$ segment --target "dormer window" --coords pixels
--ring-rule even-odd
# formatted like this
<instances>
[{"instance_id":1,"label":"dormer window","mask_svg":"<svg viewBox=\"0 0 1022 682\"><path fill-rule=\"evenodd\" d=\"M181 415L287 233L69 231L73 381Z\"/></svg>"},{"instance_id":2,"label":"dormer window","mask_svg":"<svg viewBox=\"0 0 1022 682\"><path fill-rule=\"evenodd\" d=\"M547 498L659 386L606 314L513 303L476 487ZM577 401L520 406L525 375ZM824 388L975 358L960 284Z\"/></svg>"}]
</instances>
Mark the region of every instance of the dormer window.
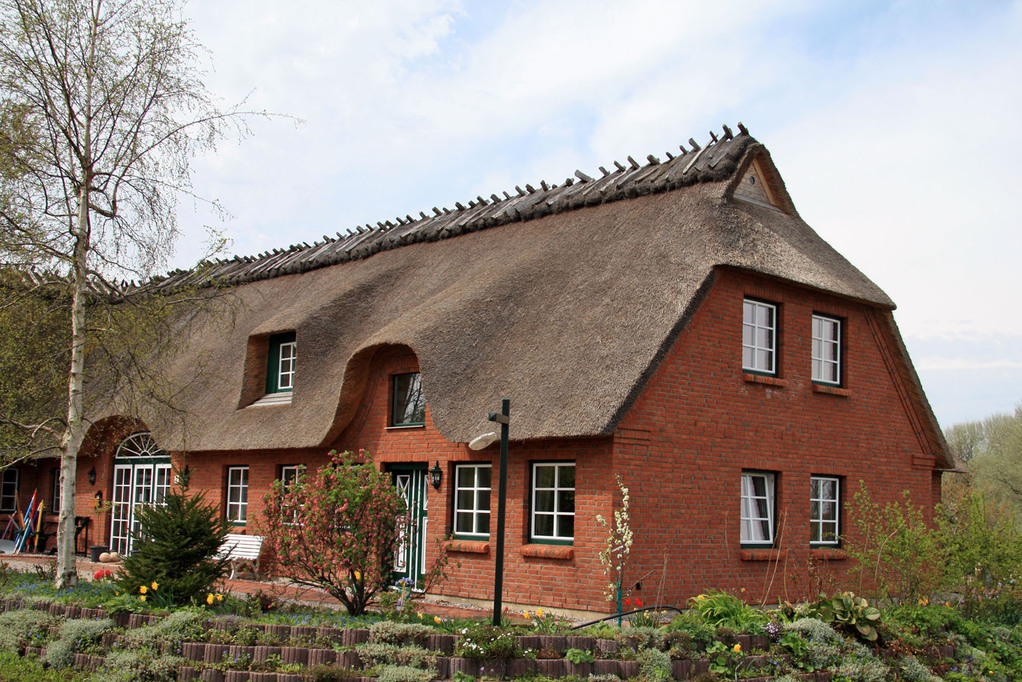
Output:
<instances>
[{"instance_id":1,"label":"dormer window","mask_svg":"<svg viewBox=\"0 0 1022 682\"><path fill-rule=\"evenodd\" d=\"M266 380L266 394L290 392L293 390L297 355L296 348L296 332L288 332L271 336L269 340Z\"/></svg>"},{"instance_id":2,"label":"dormer window","mask_svg":"<svg viewBox=\"0 0 1022 682\"><path fill-rule=\"evenodd\" d=\"M391 426L422 426L425 422L425 413L426 403L421 384L421 374L417 373L397 374L392 377L392 399Z\"/></svg>"}]
</instances>

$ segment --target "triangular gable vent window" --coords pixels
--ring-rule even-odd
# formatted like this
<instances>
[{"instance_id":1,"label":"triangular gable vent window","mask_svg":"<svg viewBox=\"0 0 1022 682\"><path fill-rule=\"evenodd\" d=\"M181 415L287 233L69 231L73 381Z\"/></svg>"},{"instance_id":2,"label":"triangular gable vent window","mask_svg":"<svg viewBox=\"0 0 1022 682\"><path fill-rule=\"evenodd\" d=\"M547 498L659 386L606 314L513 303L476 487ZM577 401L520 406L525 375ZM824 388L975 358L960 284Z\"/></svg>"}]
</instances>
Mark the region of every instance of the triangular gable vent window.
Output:
<instances>
[{"instance_id":1,"label":"triangular gable vent window","mask_svg":"<svg viewBox=\"0 0 1022 682\"><path fill-rule=\"evenodd\" d=\"M748 168L735 188L734 197L750 202L780 210L781 208L775 199L769 187L764 180L764 175L758 163L754 161Z\"/></svg>"}]
</instances>

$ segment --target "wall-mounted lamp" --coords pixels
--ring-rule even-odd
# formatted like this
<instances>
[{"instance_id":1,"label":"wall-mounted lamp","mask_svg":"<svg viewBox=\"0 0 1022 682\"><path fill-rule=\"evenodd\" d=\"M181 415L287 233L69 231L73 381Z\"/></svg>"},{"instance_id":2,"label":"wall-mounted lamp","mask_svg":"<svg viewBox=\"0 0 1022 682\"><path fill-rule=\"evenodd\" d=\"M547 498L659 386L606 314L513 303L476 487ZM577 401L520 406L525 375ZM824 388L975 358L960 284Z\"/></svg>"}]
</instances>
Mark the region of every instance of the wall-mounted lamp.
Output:
<instances>
[{"instance_id":1,"label":"wall-mounted lamp","mask_svg":"<svg viewBox=\"0 0 1022 682\"><path fill-rule=\"evenodd\" d=\"M94 466L88 473L88 481L90 485L94 485L96 481L97 473Z\"/></svg>"},{"instance_id":2,"label":"wall-mounted lamp","mask_svg":"<svg viewBox=\"0 0 1022 682\"><path fill-rule=\"evenodd\" d=\"M432 469L429 470L430 483L434 488L435 490L439 490L442 482L442 470L438 460Z\"/></svg>"}]
</instances>

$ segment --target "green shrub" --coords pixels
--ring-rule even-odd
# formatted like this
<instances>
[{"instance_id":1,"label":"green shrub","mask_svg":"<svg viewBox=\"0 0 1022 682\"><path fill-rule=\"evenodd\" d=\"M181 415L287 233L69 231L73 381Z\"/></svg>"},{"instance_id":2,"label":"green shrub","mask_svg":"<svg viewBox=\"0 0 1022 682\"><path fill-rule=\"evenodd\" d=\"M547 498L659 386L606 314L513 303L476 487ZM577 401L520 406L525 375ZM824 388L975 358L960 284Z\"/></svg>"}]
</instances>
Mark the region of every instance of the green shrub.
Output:
<instances>
[{"instance_id":1,"label":"green shrub","mask_svg":"<svg viewBox=\"0 0 1022 682\"><path fill-rule=\"evenodd\" d=\"M878 634L875 626L879 623L881 616L879 609L868 604L866 600L849 592L843 592L831 597L824 597L817 602L809 606L809 614L817 617L823 621L867 641L876 641Z\"/></svg>"},{"instance_id":2,"label":"green shrub","mask_svg":"<svg viewBox=\"0 0 1022 682\"><path fill-rule=\"evenodd\" d=\"M177 678L177 668L186 662L182 657L173 655L159 655L145 649L134 649L108 652L103 666L90 678L90 682L174 682Z\"/></svg>"},{"instance_id":3,"label":"green shrub","mask_svg":"<svg viewBox=\"0 0 1022 682\"><path fill-rule=\"evenodd\" d=\"M722 591L715 591L699 595L690 600L691 604L707 624L717 628L727 628L740 631L745 630L751 625L758 625L766 622L769 618L762 610L749 605L737 597Z\"/></svg>"},{"instance_id":4,"label":"green shrub","mask_svg":"<svg viewBox=\"0 0 1022 682\"><path fill-rule=\"evenodd\" d=\"M513 634L498 627L478 626L464 628L459 632L460 636L455 646L455 655L462 657L480 660L485 659L510 659L520 654L516 639Z\"/></svg>"},{"instance_id":5,"label":"green shrub","mask_svg":"<svg viewBox=\"0 0 1022 682\"><path fill-rule=\"evenodd\" d=\"M222 579L228 563L226 558L215 558L228 532L229 528L217 505L206 502L200 494L190 495L185 491L173 490L166 495L165 505L139 506L136 516L140 524L140 530L134 544L134 554L123 559L123 570L117 582L118 590L127 595L139 595L139 602L153 602L158 605L183 604L204 599L214 584ZM153 595L139 593L150 592L153 582L159 586Z\"/></svg>"},{"instance_id":6,"label":"green shrub","mask_svg":"<svg viewBox=\"0 0 1022 682\"><path fill-rule=\"evenodd\" d=\"M665 682L672 679L673 669L670 657L667 653L654 649L640 649L636 655L636 660L639 664L639 678L645 682Z\"/></svg>"},{"instance_id":7,"label":"green shrub","mask_svg":"<svg viewBox=\"0 0 1022 682\"><path fill-rule=\"evenodd\" d=\"M378 674L378 682L430 682L435 678L435 673L429 670L424 670L412 667L388 665L381 668Z\"/></svg>"},{"instance_id":8,"label":"green shrub","mask_svg":"<svg viewBox=\"0 0 1022 682\"><path fill-rule=\"evenodd\" d=\"M7 651L16 651L26 646L37 646L47 638L49 628L56 618L47 613L33 609L26 608L0 614L0 650Z\"/></svg>"},{"instance_id":9,"label":"green shrub","mask_svg":"<svg viewBox=\"0 0 1022 682\"><path fill-rule=\"evenodd\" d=\"M177 610L155 623L144 627L128 630L125 634L125 640L128 646L134 648L145 648L155 652L159 650L160 645L165 642L188 641L200 640L205 632L205 618L197 612L185 610Z\"/></svg>"},{"instance_id":10,"label":"green shrub","mask_svg":"<svg viewBox=\"0 0 1022 682\"><path fill-rule=\"evenodd\" d=\"M400 645L414 645L423 646L430 635L436 633L434 628L418 623L399 623L391 621L381 621L373 624L369 627L369 641L373 642Z\"/></svg>"},{"instance_id":11,"label":"green shrub","mask_svg":"<svg viewBox=\"0 0 1022 682\"><path fill-rule=\"evenodd\" d=\"M437 654L424 648L413 646L402 646L391 644L369 642L360 646L355 650L358 655L363 667L368 667L388 665L436 670L437 665Z\"/></svg>"},{"instance_id":12,"label":"green shrub","mask_svg":"<svg viewBox=\"0 0 1022 682\"><path fill-rule=\"evenodd\" d=\"M889 597L912 603L937 593L944 583L944 564L939 537L927 522L921 507L913 503L907 490L900 501L881 505L873 501L864 484L860 484L860 489L855 493L853 507L849 515L857 531L848 535L844 547L855 562L852 568L860 577L859 592L875 590L877 597Z\"/></svg>"},{"instance_id":13,"label":"green shrub","mask_svg":"<svg viewBox=\"0 0 1022 682\"><path fill-rule=\"evenodd\" d=\"M103 633L114 627L113 621L109 619L97 620L74 619L66 621L61 625L57 639L49 643L46 649L44 659L47 664L56 669L62 669L70 667L74 660L74 654L81 651L85 648L98 642Z\"/></svg>"}]
</instances>

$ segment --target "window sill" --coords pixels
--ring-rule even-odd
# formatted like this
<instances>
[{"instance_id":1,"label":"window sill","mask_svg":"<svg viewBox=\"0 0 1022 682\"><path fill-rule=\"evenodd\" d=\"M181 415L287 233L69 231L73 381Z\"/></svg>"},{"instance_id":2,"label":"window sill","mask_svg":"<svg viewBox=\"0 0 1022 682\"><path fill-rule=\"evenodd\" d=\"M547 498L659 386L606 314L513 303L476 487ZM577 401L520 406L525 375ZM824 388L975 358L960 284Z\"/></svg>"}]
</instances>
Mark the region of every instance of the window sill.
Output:
<instances>
[{"instance_id":1,"label":"window sill","mask_svg":"<svg viewBox=\"0 0 1022 682\"><path fill-rule=\"evenodd\" d=\"M741 549L739 552L739 558L743 561L780 561L785 559L786 555L786 550L770 548L764 548L760 549Z\"/></svg>"},{"instance_id":2,"label":"window sill","mask_svg":"<svg viewBox=\"0 0 1022 682\"><path fill-rule=\"evenodd\" d=\"M811 558L826 561L839 561L848 559L848 555L846 551L836 547L812 547L810 552Z\"/></svg>"},{"instance_id":3,"label":"window sill","mask_svg":"<svg viewBox=\"0 0 1022 682\"><path fill-rule=\"evenodd\" d=\"M526 544L521 547L520 554L524 557L530 557L560 560L572 560L574 556L574 551L572 546L564 545Z\"/></svg>"},{"instance_id":4,"label":"window sill","mask_svg":"<svg viewBox=\"0 0 1022 682\"><path fill-rule=\"evenodd\" d=\"M816 393L847 397L851 395L851 393L848 389L840 388L840 387L814 383L812 386L812 391Z\"/></svg>"},{"instance_id":5,"label":"window sill","mask_svg":"<svg viewBox=\"0 0 1022 682\"><path fill-rule=\"evenodd\" d=\"M447 542L447 551L454 552L476 554L489 554L489 541L482 541L459 539L453 539Z\"/></svg>"},{"instance_id":6,"label":"window sill","mask_svg":"<svg viewBox=\"0 0 1022 682\"><path fill-rule=\"evenodd\" d=\"M277 393L270 393L265 395L249 405L248 407L255 407L288 406L292 403L292 392L279 392Z\"/></svg>"},{"instance_id":7,"label":"window sill","mask_svg":"<svg viewBox=\"0 0 1022 682\"><path fill-rule=\"evenodd\" d=\"M785 387L788 385L788 381L777 377L748 373L749 372L743 372L743 380L749 383L755 383L772 386L781 387Z\"/></svg>"},{"instance_id":8,"label":"window sill","mask_svg":"<svg viewBox=\"0 0 1022 682\"><path fill-rule=\"evenodd\" d=\"M393 425L386 427L386 431L398 430L421 429L425 428L425 424L409 424L405 425Z\"/></svg>"}]
</instances>

